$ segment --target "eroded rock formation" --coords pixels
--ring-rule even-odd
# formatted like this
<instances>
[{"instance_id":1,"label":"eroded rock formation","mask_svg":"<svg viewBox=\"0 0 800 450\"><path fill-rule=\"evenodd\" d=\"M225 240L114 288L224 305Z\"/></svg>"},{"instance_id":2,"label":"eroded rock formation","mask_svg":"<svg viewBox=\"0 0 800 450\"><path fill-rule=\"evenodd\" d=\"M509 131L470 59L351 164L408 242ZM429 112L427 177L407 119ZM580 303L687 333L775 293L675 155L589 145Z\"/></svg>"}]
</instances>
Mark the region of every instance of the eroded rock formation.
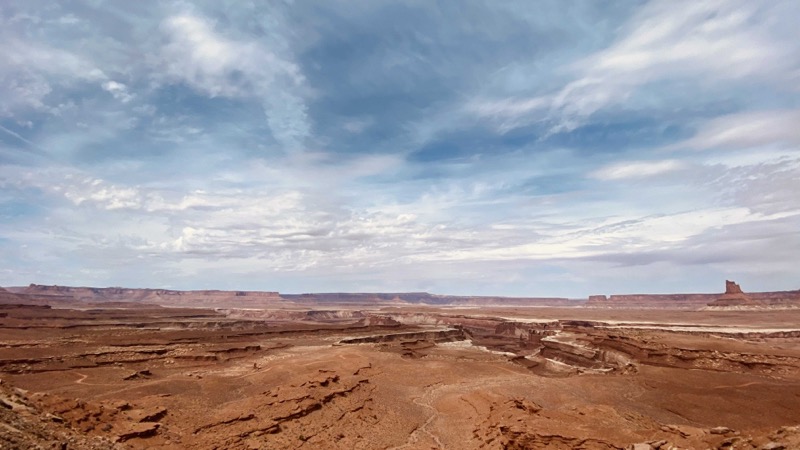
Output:
<instances>
[{"instance_id":1,"label":"eroded rock formation","mask_svg":"<svg viewBox=\"0 0 800 450\"><path fill-rule=\"evenodd\" d=\"M708 306L715 307L750 307L765 304L762 302L754 299L744 293L739 285L733 281L726 280L726 289L724 294L720 297L708 304Z\"/></svg>"}]
</instances>

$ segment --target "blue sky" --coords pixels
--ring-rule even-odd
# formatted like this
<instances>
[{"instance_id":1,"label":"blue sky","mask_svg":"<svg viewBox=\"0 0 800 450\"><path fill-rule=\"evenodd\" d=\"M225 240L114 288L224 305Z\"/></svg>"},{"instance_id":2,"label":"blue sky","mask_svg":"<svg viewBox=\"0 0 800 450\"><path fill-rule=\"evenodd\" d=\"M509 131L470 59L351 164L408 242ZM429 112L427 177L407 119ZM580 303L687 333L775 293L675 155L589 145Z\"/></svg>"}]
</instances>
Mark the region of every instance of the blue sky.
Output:
<instances>
[{"instance_id":1,"label":"blue sky","mask_svg":"<svg viewBox=\"0 0 800 450\"><path fill-rule=\"evenodd\" d=\"M357 291L427 291L436 293L584 297L589 294L647 292L718 292L728 277L750 291L800 289L800 39L796 24L800 6L797 1L435 2L430 1L160 2L45 1L0 2L0 285L49 284L109 286L278 290L282 292Z\"/></svg>"}]
</instances>

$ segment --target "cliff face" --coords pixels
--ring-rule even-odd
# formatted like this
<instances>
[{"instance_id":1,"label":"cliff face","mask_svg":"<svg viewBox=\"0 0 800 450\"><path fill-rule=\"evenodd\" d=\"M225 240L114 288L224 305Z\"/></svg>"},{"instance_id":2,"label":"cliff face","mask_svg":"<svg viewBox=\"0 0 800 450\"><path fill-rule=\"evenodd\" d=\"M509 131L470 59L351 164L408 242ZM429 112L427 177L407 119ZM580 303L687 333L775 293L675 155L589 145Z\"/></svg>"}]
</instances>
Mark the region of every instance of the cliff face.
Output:
<instances>
[{"instance_id":1,"label":"cliff face","mask_svg":"<svg viewBox=\"0 0 800 450\"><path fill-rule=\"evenodd\" d=\"M580 306L583 302L566 298L532 297L466 296L438 295L425 292L408 292L406 293L318 293L296 294L282 294L281 298L300 304L355 304L359 305L370 304L411 304L457 306L483 306L492 305L515 306Z\"/></svg>"},{"instance_id":2,"label":"cliff face","mask_svg":"<svg viewBox=\"0 0 800 450\"><path fill-rule=\"evenodd\" d=\"M159 289L137 289L113 287L107 288L56 286L48 286L32 284L18 292L23 296L33 298L94 303L115 302L131 302L147 304L156 304L164 306L184 306L211 307L218 306L244 308L251 307L264 307L284 302L277 292L207 290L186 291Z\"/></svg>"},{"instance_id":3,"label":"cliff face","mask_svg":"<svg viewBox=\"0 0 800 450\"><path fill-rule=\"evenodd\" d=\"M642 294L620 295L593 295L589 297L586 306L598 308L645 309L679 309L702 308L708 306L716 307L739 306L800 307L800 290L792 291L744 293L738 284L726 279L726 289L724 294Z\"/></svg>"},{"instance_id":4,"label":"cliff face","mask_svg":"<svg viewBox=\"0 0 800 450\"><path fill-rule=\"evenodd\" d=\"M737 283L726 279L726 291L722 296L709 303L708 306L715 307L745 307L756 306L779 305L784 301L788 304L792 303L793 297L795 302L800 301L800 291L794 296L788 293L781 295L778 293L765 293L745 294Z\"/></svg>"},{"instance_id":5,"label":"cliff face","mask_svg":"<svg viewBox=\"0 0 800 450\"><path fill-rule=\"evenodd\" d=\"M747 294L751 299L770 305L780 306L781 305L795 305L800 306L800 290L796 290L792 291L787 291L765 292L751 293Z\"/></svg>"},{"instance_id":6,"label":"cliff face","mask_svg":"<svg viewBox=\"0 0 800 450\"><path fill-rule=\"evenodd\" d=\"M726 289L725 294L728 295L743 294L743 292L740 286L736 283L734 281L726 280Z\"/></svg>"},{"instance_id":7,"label":"cliff face","mask_svg":"<svg viewBox=\"0 0 800 450\"><path fill-rule=\"evenodd\" d=\"M711 294L631 294L629 295L612 295L608 297L604 295L596 295L590 296L586 304L588 307L611 308L694 308L706 306L707 302L715 300L719 295Z\"/></svg>"},{"instance_id":8,"label":"cliff face","mask_svg":"<svg viewBox=\"0 0 800 450\"><path fill-rule=\"evenodd\" d=\"M800 307L800 291L744 293L736 282L727 281L725 294L655 294L591 295L586 302L564 298L535 297L451 296L419 292L397 293L332 293L280 294L276 292L205 290L186 291L162 289L137 289L114 287L103 288L87 287L51 286L32 284L26 287L0 289L0 303L49 304L55 305L61 302L79 302L89 306L108 302L181 307L238 308L261 309L292 305L299 306L330 306L334 305L371 306L381 305L388 306L421 305L463 307L517 306L522 307L578 307L634 309L699 309L708 306L743 306Z\"/></svg>"},{"instance_id":9,"label":"cliff face","mask_svg":"<svg viewBox=\"0 0 800 450\"><path fill-rule=\"evenodd\" d=\"M21 304L25 303L25 298L17 294L10 292L4 289L0 288L0 303L11 304Z\"/></svg>"},{"instance_id":10,"label":"cliff face","mask_svg":"<svg viewBox=\"0 0 800 450\"><path fill-rule=\"evenodd\" d=\"M32 284L23 288L15 288L16 293L23 297L41 299L45 301L76 301L90 303L117 302L129 302L167 306L226 307L224 308L261 308L291 304L312 306L317 305L406 305L410 304L452 306L484 306L491 305L514 306L579 306L585 302L563 298L529 298L470 296L454 296L438 295L422 292L396 293L336 293L280 294L276 292L204 290L187 291L160 289L137 289L114 287L103 288L87 287L52 286Z\"/></svg>"},{"instance_id":11,"label":"cliff face","mask_svg":"<svg viewBox=\"0 0 800 450\"><path fill-rule=\"evenodd\" d=\"M40 297L29 296L1 288L0 289L0 305L21 305L40 306L44 306L48 304L47 300Z\"/></svg>"}]
</instances>

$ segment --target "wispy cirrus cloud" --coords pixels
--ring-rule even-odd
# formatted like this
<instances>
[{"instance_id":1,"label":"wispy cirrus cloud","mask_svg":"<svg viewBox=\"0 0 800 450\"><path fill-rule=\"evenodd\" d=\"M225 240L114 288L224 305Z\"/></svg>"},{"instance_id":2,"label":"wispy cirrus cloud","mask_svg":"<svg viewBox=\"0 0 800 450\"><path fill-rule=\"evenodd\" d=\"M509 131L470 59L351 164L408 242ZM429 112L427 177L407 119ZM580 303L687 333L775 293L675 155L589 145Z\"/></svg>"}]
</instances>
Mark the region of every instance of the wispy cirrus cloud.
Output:
<instances>
[{"instance_id":1,"label":"wispy cirrus cloud","mask_svg":"<svg viewBox=\"0 0 800 450\"><path fill-rule=\"evenodd\" d=\"M158 77L164 76L167 81L182 82L212 97L220 96L241 99L257 98L261 101L270 129L278 142L288 150L303 150L303 140L309 136L310 127L306 114L306 107L300 93L304 88L304 77L298 66L290 60L291 55L279 55L273 48L254 42L243 42L224 36L216 30L213 21L188 13L183 13L165 19L161 26L167 41L159 52Z\"/></svg>"},{"instance_id":2,"label":"wispy cirrus cloud","mask_svg":"<svg viewBox=\"0 0 800 450\"><path fill-rule=\"evenodd\" d=\"M9 116L21 111L32 110L36 111L51 110L43 99L53 92L54 85L69 86L79 83L98 83L107 79L105 74L88 60L71 52L32 43L12 35L8 31L0 33L1 44L0 49L5 62L0 68L0 115Z\"/></svg>"},{"instance_id":3,"label":"wispy cirrus cloud","mask_svg":"<svg viewBox=\"0 0 800 450\"><path fill-rule=\"evenodd\" d=\"M685 167L685 164L677 160L662 160L658 161L635 161L615 163L609 166L603 167L592 173L592 176L601 180L613 180L631 178L647 178L662 174L679 170Z\"/></svg>"},{"instance_id":4,"label":"wispy cirrus cloud","mask_svg":"<svg viewBox=\"0 0 800 450\"><path fill-rule=\"evenodd\" d=\"M773 145L797 149L800 145L800 128L796 126L800 121L800 110L768 110L764 111L750 111L717 117L703 124L695 135L686 141L670 146L674 148L681 146L698 149L719 149L726 150L759 147Z\"/></svg>"},{"instance_id":5,"label":"wispy cirrus cloud","mask_svg":"<svg viewBox=\"0 0 800 450\"><path fill-rule=\"evenodd\" d=\"M706 89L720 89L720 83L733 89L744 81L773 84L792 91L800 76L800 59L797 46L784 39L789 29L789 24L774 20L778 15L796 13L796 7L787 3L756 4L751 2L685 2L680 4L656 1L648 3L621 27L620 37L612 45L569 64L565 70L577 76L558 90L535 96L473 101L468 109L479 115L497 121L502 131L537 122L547 123L548 133L569 132L585 124L587 118L602 110L640 102L634 101L647 86L670 80L693 80ZM703 80L714 80L713 84Z\"/></svg>"}]
</instances>

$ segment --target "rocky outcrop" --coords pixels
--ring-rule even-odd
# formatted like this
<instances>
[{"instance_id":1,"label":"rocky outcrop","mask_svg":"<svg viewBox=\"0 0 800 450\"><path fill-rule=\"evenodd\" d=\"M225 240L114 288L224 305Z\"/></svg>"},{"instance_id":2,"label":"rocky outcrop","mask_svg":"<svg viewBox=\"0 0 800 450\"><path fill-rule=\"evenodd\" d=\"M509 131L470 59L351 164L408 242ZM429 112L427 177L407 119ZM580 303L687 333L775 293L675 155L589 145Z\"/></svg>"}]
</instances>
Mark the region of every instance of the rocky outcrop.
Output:
<instances>
[{"instance_id":1,"label":"rocky outcrop","mask_svg":"<svg viewBox=\"0 0 800 450\"><path fill-rule=\"evenodd\" d=\"M381 343L405 341L453 342L468 339L462 329L450 329L448 330L425 331L417 332L395 333L344 339L339 342L345 344Z\"/></svg>"},{"instance_id":2,"label":"rocky outcrop","mask_svg":"<svg viewBox=\"0 0 800 450\"><path fill-rule=\"evenodd\" d=\"M90 436L76 430L60 416L47 411L27 392L13 387L6 381L0 379L0 448L19 449L58 449L77 448L93 450L117 450L122 448L107 437L101 436Z\"/></svg>"},{"instance_id":3,"label":"rocky outcrop","mask_svg":"<svg viewBox=\"0 0 800 450\"><path fill-rule=\"evenodd\" d=\"M195 428L190 439L194 442L202 442L204 447L231 448L243 448L249 442L257 448L294 448L306 445L310 448L359 448L363 443L344 436L341 431L348 428L372 428L378 420L371 396L375 388L370 381L371 365L342 372L322 369L308 379L272 387L254 399L246 399L228 404L223 410L211 412L207 422ZM331 422L338 426L330 427Z\"/></svg>"},{"instance_id":4,"label":"rocky outcrop","mask_svg":"<svg viewBox=\"0 0 800 450\"><path fill-rule=\"evenodd\" d=\"M561 449L622 450L622 448L604 440L589 438L584 438L538 431L535 423L544 415L543 408L529 399L516 397L502 399L490 394L481 394L479 398L472 398L465 396L464 401L474 407L477 412L485 417L473 430L473 439L481 444L476 448L501 449Z\"/></svg>"},{"instance_id":5,"label":"rocky outcrop","mask_svg":"<svg viewBox=\"0 0 800 450\"><path fill-rule=\"evenodd\" d=\"M371 326L394 327L399 327L403 324L387 316L371 315L358 321L357 324L363 326Z\"/></svg>"},{"instance_id":6,"label":"rocky outcrop","mask_svg":"<svg viewBox=\"0 0 800 450\"><path fill-rule=\"evenodd\" d=\"M168 412L167 407L159 406L149 408L140 410L134 410L128 413L128 417L133 421L139 423L154 423L159 421L165 417Z\"/></svg>"},{"instance_id":7,"label":"rocky outcrop","mask_svg":"<svg viewBox=\"0 0 800 450\"><path fill-rule=\"evenodd\" d=\"M593 347L621 354L638 364L687 369L697 369L721 372L756 374L774 377L792 375L800 366L800 358L784 355L775 355L760 353L728 352L715 350L684 347L666 346L657 340L643 341L635 330L625 331L619 330L612 333L596 333L586 338Z\"/></svg>"},{"instance_id":8,"label":"rocky outcrop","mask_svg":"<svg viewBox=\"0 0 800 450\"><path fill-rule=\"evenodd\" d=\"M0 304L25 304L25 298L17 294L8 291L4 289L0 288Z\"/></svg>"},{"instance_id":9,"label":"rocky outcrop","mask_svg":"<svg viewBox=\"0 0 800 450\"><path fill-rule=\"evenodd\" d=\"M763 303L753 299L744 293L739 285L733 281L726 280L726 288L725 292L722 296L708 304L708 306L715 307L727 307L750 306L754 306L763 305Z\"/></svg>"},{"instance_id":10,"label":"rocky outcrop","mask_svg":"<svg viewBox=\"0 0 800 450\"><path fill-rule=\"evenodd\" d=\"M629 356L613 348L604 348L593 345L589 340L582 336L570 333L560 333L556 335L541 338L542 347L538 356L545 359L545 362L556 362L565 366L553 368L551 364L535 368L545 376L549 367L550 375L559 374L563 375L572 373L577 374L589 372L598 373L608 373L612 372L625 373L631 373L636 371L635 364Z\"/></svg>"},{"instance_id":11,"label":"rocky outcrop","mask_svg":"<svg viewBox=\"0 0 800 450\"><path fill-rule=\"evenodd\" d=\"M115 404L108 402L93 402L76 399L71 399L49 394L31 393L11 387L7 382L0 380L0 442L0 448L75 448L101 450L127 448L116 443L138 438L147 438L156 435L161 427L159 421L167 415L167 409L163 407L153 407L145 409L136 409L126 402Z\"/></svg>"},{"instance_id":12,"label":"rocky outcrop","mask_svg":"<svg viewBox=\"0 0 800 450\"><path fill-rule=\"evenodd\" d=\"M9 308L23 306L36 306L49 307L47 298L41 298L34 296L26 295L0 288L0 308Z\"/></svg>"},{"instance_id":13,"label":"rocky outcrop","mask_svg":"<svg viewBox=\"0 0 800 450\"><path fill-rule=\"evenodd\" d=\"M718 296L714 294L628 294L624 295L613 295L609 296L601 295L591 295L586 303L586 307L598 308L641 309L683 309L702 308Z\"/></svg>"},{"instance_id":14,"label":"rocky outcrop","mask_svg":"<svg viewBox=\"0 0 800 450\"><path fill-rule=\"evenodd\" d=\"M740 286L736 283L734 281L726 280L726 289L725 294L729 295L738 294L743 294L743 292Z\"/></svg>"},{"instance_id":15,"label":"rocky outcrop","mask_svg":"<svg viewBox=\"0 0 800 450\"><path fill-rule=\"evenodd\" d=\"M491 305L510 306L577 306L583 303L582 301L553 297L512 297L490 296L460 296L431 294L426 292L406 292L404 293L316 293L294 294L281 294L283 299L299 304L326 304L349 305L400 305L417 304L447 306L487 306Z\"/></svg>"},{"instance_id":16,"label":"rocky outcrop","mask_svg":"<svg viewBox=\"0 0 800 450\"><path fill-rule=\"evenodd\" d=\"M545 449L567 450L576 449L599 450L650 450L701 449L728 450L732 449L767 450L800 448L800 426L784 426L776 430L763 430L745 433L725 426L703 427L685 425L665 424L655 421L648 423L656 429L645 434L650 438L631 442L632 430L627 430L620 433L609 433L608 437L593 436L582 427L553 427L548 418L559 413L552 408L545 408L526 398L500 398L498 394L482 393L473 393L462 396L463 401L471 406L477 414L485 418L473 428L473 439L481 444L475 448L498 449ZM627 418L632 419L636 415L626 414ZM561 420L572 420L567 416ZM603 419L596 418L598 424Z\"/></svg>"},{"instance_id":17,"label":"rocky outcrop","mask_svg":"<svg viewBox=\"0 0 800 450\"><path fill-rule=\"evenodd\" d=\"M312 310L306 312L306 318L310 320L319 321L328 321L354 319L360 319L365 317L364 313L360 311L342 310Z\"/></svg>"},{"instance_id":18,"label":"rocky outcrop","mask_svg":"<svg viewBox=\"0 0 800 450\"><path fill-rule=\"evenodd\" d=\"M148 370L141 370L132 373L122 378L126 381L141 379L144 378L148 378L152 376L152 373Z\"/></svg>"},{"instance_id":19,"label":"rocky outcrop","mask_svg":"<svg viewBox=\"0 0 800 450\"><path fill-rule=\"evenodd\" d=\"M116 439L117 442L123 442L135 438L147 438L155 435L160 427L160 423L143 422L145 423L134 423L125 425L118 433Z\"/></svg>"}]
</instances>

